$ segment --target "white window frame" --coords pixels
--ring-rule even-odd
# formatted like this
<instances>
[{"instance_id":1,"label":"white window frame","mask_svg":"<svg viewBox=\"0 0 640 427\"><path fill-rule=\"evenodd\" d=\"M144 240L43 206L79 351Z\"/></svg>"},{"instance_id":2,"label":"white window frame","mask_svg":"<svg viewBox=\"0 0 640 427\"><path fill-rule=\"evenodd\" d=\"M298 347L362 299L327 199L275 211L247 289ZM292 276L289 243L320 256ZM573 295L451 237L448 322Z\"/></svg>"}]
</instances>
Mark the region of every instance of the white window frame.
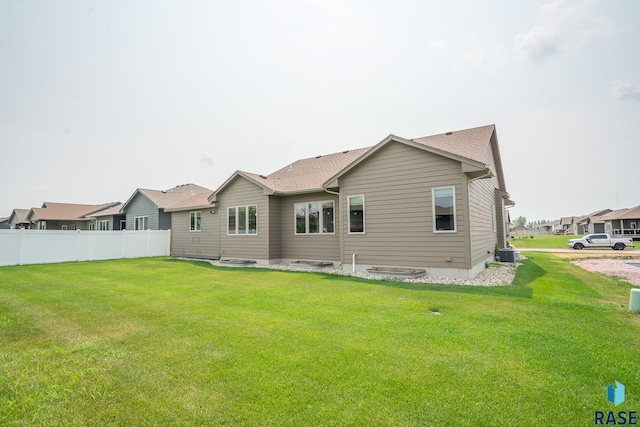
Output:
<instances>
[{"instance_id":1,"label":"white window frame","mask_svg":"<svg viewBox=\"0 0 640 427\"><path fill-rule=\"evenodd\" d=\"M200 232L202 229L202 211L194 211L189 213L189 231L192 232Z\"/></svg>"},{"instance_id":2,"label":"white window frame","mask_svg":"<svg viewBox=\"0 0 640 427\"><path fill-rule=\"evenodd\" d=\"M227 235L232 236L253 236L258 235L258 213L257 204L251 204L249 205L231 206L227 208ZM240 229L239 212L243 207L245 211L244 228L242 233ZM254 209L255 223L255 229L251 233L249 217L250 219L250 211L252 207ZM229 215L233 210L235 218L235 228L232 233L229 227Z\"/></svg>"},{"instance_id":3,"label":"white window frame","mask_svg":"<svg viewBox=\"0 0 640 427\"><path fill-rule=\"evenodd\" d=\"M435 233L457 233L457 221L456 198L456 186L445 186L443 187L438 187L432 188L432 209L433 231ZM453 211L453 230L438 230L436 227L437 224L436 219L436 191L441 190L447 190L452 189L452 197L453 201L452 205Z\"/></svg>"},{"instance_id":4,"label":"white window frame","mask_svg":"<svg viewBox=\"0 0 640 427\"><path fill-rule=\"evenodd\" d=\"M96 227L96 223L93 221L92 220L89 224L89 230L91 231L95 231Z\"/></svg>"},{"instance_id":5,"label":"white window frame","mask_svg":"<svg viewBox=\"0 0 640 427\"><path fill-rule=\"evenodd\" d=\"M366 214L365 202L365 198L364 194L358 195L347 196L347 224L348 234L366 234L366 226L365 222ZM362 198L362 231L351 231L351 200L358 197Z\"/></svg>"},{"instance_id":6,"label":"white window frame","mask_svg":"<svg viewBox=\"0 0 640 427\"><path fill-rule=\"evenodd\" d=\"M42 230L46 230L47 228L47 226L46 221L39 221L38 225L38 229Z\"/></svg>"},{"instance_id":7,"label":"white window frame","mask_svg":"<svg viewBox=\"0 0 640 427\"><path fill-rule=\"evenodd\" d=\"M108 231L109 229L109 220L101 220L99 221L98 222L98 230L101 231Z\"/></svg>"},{"instance_id":8,"label":"white window frame","mask_svg":"<svg viewBox=\"0 0 640 427\"><path fill-rule=\"evenodd\" d=\"M148 230L148 216L138 216L134 217L134 230L139 231ZM140 228L140 223L142 223L142 228Z\"/></svg>"},{"instance_id":9,"label":"white window frame","mask_svg":"<svg viewBox=\"0 0 640 427\"><path fill-rule=\"evenodd\" d=\"M62 224L64 225L61 225L61 230L66 231L68 230L68 226L66 224Z\"/></svg>"},{"instance_id":10,"label":"white window frame","mask_svg":"<svg viewBox=\"0 0 640 427\"><path fill-rule=\"evenodd\" d=\"M336 223L335 222L335 212L336 200L325 200L321 201L313 201L294 203L294 235L331 235L335 234ZM317 233L313 233L309 232L309 227L310 223L309 218L310 204L319 204L319 229ZM325 231L324 222L324 204L328 203L332 203L333 223L333 231L331 232ZM298 232L297 223L297 210L300 205L304 206L305 212L305 232Z\"/></svg>"}]
</instances>

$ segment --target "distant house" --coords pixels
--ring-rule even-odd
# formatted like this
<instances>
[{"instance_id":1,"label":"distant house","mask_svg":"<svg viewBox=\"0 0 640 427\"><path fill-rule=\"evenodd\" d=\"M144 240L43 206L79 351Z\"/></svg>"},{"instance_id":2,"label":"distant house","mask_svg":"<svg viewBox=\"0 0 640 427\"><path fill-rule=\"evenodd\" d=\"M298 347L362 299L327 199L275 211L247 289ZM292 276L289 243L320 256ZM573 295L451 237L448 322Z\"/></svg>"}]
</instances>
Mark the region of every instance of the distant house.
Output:
<instances>
[{"instance_id":1,"label":"distant house","mask_svg":"<svg viewBox=\"0 0 640 427\"><path fill-rule=\"evenodd\" d=\"M126 230L126 215L121 212L124 203L118 203L107 209L89 215L87 216L95 221L95 229L99 231L109 231Z\"/></svg>"},{"instance_id":2,"label":"distant house","mask_svg":"<svg viewBox=\"0 0 640 427\"><path fill-rule=\"evenodd\" d=\"M611 212L611 209L604 209L602 210L596 211L584 216L577 218L574 224L574 235L582 235L594 233L605 233L605 225L602 216Z\"/></svg>"},{"instance_id":3,"label":"distant house","mask_svg":"<svg viewBox=\"0 0 640 427\"><path fill-rule=\"evenodd\" d=\"M9 224L11 229L27 229L31 228L31 223L26 219L31 209L14 209L11 214L9 218Z\"/></svg>"},{"instance_id":4,"label":"distant house","mask_svg":"<svg viewBox=\"0 0 640 427\"><path fill-rule=\"evenodd\" d=\"M31 208L26 217L26 221L33 224L32 228L52 230L90 230L95 229L95 222L90 215L111 207L119 202L93 205L87 204L74 204L64 203L44 202L41 208Z\"/></svg>"},{"instance_id":5,"label":"distant house","mask_svg":"<svg viewBox=\"0 0 640 427\"><path fill-rule=\"evenodd\" d=\"M186 184L177 186L167 190L137 189L132 195L127 202L123 204L121 211L125 216L126 230L164 230L171 229L171 214L164 210L178 204L184 202L193 197L205 193L211 193L211 190L199 186L194 184Z\"/></svg>"},{"instance_id":6,"label":"distant house","mask_svg":"<svg viewBox=\"0 0 640 427\"><path fill-rule=\"evenodd\" d=\"M573 229L574 221L575 217L562 217L560 220L560 231L565 234L576 234L573 233Z\"/></svg>"},{"instance_id":7,"label":"distant house","mask_svg":"<svg viewBox=\"0 0 640 427\"><path fill-rule=\"evenodd\" d=\"M10 229L10 217L3 217L1 218L0 219L0 229Z\"/></svg>"},{"instance_id":8,"label":"distant house","mask_svg":"<svg viewBox=\"0 0 640 427\"><path fill-rule=\"evenodd\" d=\"M375 146L299 160L267 176L237 171L208 197L208 204L171 210L174 216L172 231L172 255L248 260L263 264L300 261L323 261L349 268L365 269L374 266L424 268L430 274L467 278L475 276L484 268L486 261L493 260L495 246L507 247L507 207L513 205L506 190L495 125L476 128L409 140L391 134ZM192 224L200 218L202 230L194 230Z\"/></svg>"},{"instance_id":9,"label":"distant house","mask_svg":"<svg viewBox=\"0 0 640 427\"><path fill-rule=\"evenodd\" d=\"M613 211L600 217L604 224L605 232L618 236L632 237L635 240L640 240L640 205L632 208Z\"/></svg>"}]
</instances>

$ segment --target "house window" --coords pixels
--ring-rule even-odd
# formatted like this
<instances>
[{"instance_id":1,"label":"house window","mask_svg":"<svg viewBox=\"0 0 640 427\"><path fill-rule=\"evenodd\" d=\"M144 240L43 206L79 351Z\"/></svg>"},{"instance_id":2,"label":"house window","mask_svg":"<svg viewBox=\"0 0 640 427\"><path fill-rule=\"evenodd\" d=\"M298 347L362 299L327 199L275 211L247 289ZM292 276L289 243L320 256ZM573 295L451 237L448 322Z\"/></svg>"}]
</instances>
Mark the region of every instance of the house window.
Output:
<instances>
[{"instance_id":1,"label":"house window","mask_svg":"<svg viewBox=\"0 0 640 427\"><path fill-rule=\"evenodd\" d=\"M44 230L46 230L46 221L40 221L38 225L39 229Z\"/></svg>"},{"instance_id":2,"label":"house window","mask_svg":"<svg viewBox=\"0 0 640 427\"><path fill-rule=\"evenodd\" d=\"M295 234L329 234L334 233L334 201L317 201L313 202L298 203L294 205L295 217Z\"/></svg>"},{"instance_id":3,"label":"house window","mask_svg":"<svg viewBox=\"0 0 640 427\"><path fill-rule=\"evenodd\" d=\"M139 217L134 217L134 230L147 230L148 228L148 216L137 216Z\"/></svg>"},{"instance_id":4,"label":"house window","mask_svg":"<svg viewBox=\"0 0 640 427\"><path fill-rule=\"evenodd\" d=\"M360 195L358 196L350 196L348 199L349 223L349 233L365 233L364 214L364 195Z\"/></svg>"},{"instance_id":5,"label":"house window","mask_svg":"<svg viewBox=\"0 0 640 427\"><path fill-rule=\"evenodd\" d=\"M68 226L66 225L61 225L61 230L68 230Z\"/></svg>"},{"instance_id":6,"label":"house window","mask_svg":"<svg viewBox=\"0 0 640 427\"><path fill-rule=\"evenodd\" d=\"M89 223L89 230L91 231L95 231L96 227L95 229L96 225L93 221Z\"/></svg>"},{"instance_id":7,"label":"house window","mask_svg":"<svg viewBox=\"0 0 640 427\"><path fill-rule=\"evenodd\" d=\"M75 230L77 229L77 225L76 224L72 224L70 225L69 226L69 230Z\"/></svg>"},{"instance_id":8,"label":"house window","mask_svg":"<svg viewBox=\"0 0 640 427\"><path fill-rule=\"evenodd\" d=\"M98 223L98 230L101 231L105 231L109 230L109 220L100 220Z\"/></svg>"},{"instance_id":9,"label":"house window","mask_svg":"<svg viewBox=\"0 0 640 427\"><path fill-rule=\"evenodd\" d=\"M201 212L199 211L197 212L190 212L190 231L201 231Z\"/></svg>"},{"instance_id":10,"label":"house window","mask_svg":"<svg viewBox=\"0 0 640 427\"><path fill-rule=\"evenodd\" d=\"M434 232L456 232L455 191L455 187L446 187L442 188L432 188Z\"/></svg>"},{"instance_id":11,"label":"house window","mask_svg":"<svg viewBox=\"0 0 640 427\"><path fill-rule=\"evenodd\" d=\"M228 207L228 235L244 235L248 234L253 235L257 234L257 205L250 205L246 206Z\"/></svg>"}]
</instances>

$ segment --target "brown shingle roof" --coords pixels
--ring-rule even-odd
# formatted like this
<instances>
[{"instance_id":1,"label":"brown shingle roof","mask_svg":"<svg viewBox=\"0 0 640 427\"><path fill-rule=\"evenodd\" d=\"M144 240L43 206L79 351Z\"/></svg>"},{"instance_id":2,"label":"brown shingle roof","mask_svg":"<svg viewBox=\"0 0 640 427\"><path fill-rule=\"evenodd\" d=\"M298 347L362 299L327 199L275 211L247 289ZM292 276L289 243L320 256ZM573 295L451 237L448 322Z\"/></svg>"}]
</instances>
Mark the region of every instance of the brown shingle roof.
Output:
<instances>
[{"instance_id":1,"label":"brown shingle roof","mask_svg":"<svg viewBox=\"0 0 640 427\"><path fill-rule=\"evenodd\" d=\"M370 149L370 147L363 148L298 160L291 164L272 173L266 177L254 174L243 172L249 177L276 192L291 192L317 189L321 189L324 182L344 168Z\"/></svg>"},{"instance_id":2,"label":"brown shingle roof","mask_svg":"<svg viewBox=\"0 0 640 427\"><path fill-rule=\"evenodd\" d=\"M93 205L87 204L71 204L67 203L45 202L41 208L32 208L31 210L35 215L38 220L88 220L83 216L102 210L111 206L111 203Z\"/></svg>"},{"instance_id":3,"label":"brown shingle roof","mask_svg":"<svg viewBox=\"0 0 640 427\"><path fill-rule=\"evenodd\" d=\"M28 222L26 218L30 211L30 209L14 209L12 214L10 218L15 215L16 218L18 223L21 223Z\"/></svg>"},{"instance_id":4,"label":"brown shingle roof","mask_svg":"<svg viewBox=\"0 0 640 427\"><path fill-rule=\"evenodd\" d=\"M160 208L169 208L183 202L191 197L205 193L211 194L211 190L194 184L183 184L167 190L137 189L130 199L125 203L125 207L130 202L137 193L142 193Z\"/></svg>"},{"instance_id":5,"label":"brown shingle roof","mask_svg":"<svg viewBox=\"0 0 640 427\"><path fill-rule=\"evenodd\" d=\"M427 150L457 159L467 159L478 164L484 164L484 158L496 125L488 125L480 127L437 135L408 140L391 135L374 147L368 147L320 156L299 160L276 171L266 176L247 172L238 171L227 180L214 194L218 194L232 181L238 176L244 177L276 193L287 193L320 190L334 178L347 171L387 142L391 140L402 141L409 144L423 145Z\"/></svg>"},{"instance_id":6,"label":"brown shingle roof","mask_svg":"<svg viewBox=\"0 0 640 427\"><path fill-rule=\"evenodd\" d=\"M599 220L603 221L604 220L627 219L640 219L640 205L632 208L616 210L600 217Z\"/></svg>"},{"instance_id":7,"label":"brown shingle roof","mask_svg":"<svg viewBox=\"0 0 640 427\"><path fill-rule=\"evenodd\" d=\"M495 124L485 126L424 137L414 139L413 141L441 151L479 162L484 162L484 156L495 128Z\"/></svg>"}]
</instances>

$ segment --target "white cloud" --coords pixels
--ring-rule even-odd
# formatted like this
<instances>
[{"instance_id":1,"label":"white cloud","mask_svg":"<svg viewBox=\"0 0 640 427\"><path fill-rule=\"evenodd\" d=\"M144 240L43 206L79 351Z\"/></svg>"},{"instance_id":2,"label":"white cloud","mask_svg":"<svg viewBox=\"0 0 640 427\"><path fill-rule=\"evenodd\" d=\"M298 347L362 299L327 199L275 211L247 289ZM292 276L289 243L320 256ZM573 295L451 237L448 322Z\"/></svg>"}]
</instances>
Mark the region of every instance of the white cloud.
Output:
<instances>
[{"instance_id":1,"label":"white cloud","mask_svg":"<svg viewBox=\"0 0 640 427\"><path fill-rule=\"evenodd\" d=\"M431 40L429 43L428 49L433 57L439 58L446 55L447 53L447 44L445 41L441 40Z\"/></svg>"},{"instance_id":2,"label":"white cloud","mask_svg":"<svg viewBox=\"0 0 640 427\"><path fill-rule=\"evenodd\" d=\"M579 48L593 39L599 37L608 36L611 32L612 26L609 20L597 11L597 0L554 0L540 6L537 12L536 25L526 33L517 35L515 42L515 53L521 60L540 61L564 51L568 51Z\"/></svg>"},{"instance_id":3,"label":"white cloud","mask_svg":"<svg viewBox=\"0 0 640 427\"><path fill-rule=\"evenodd\" d=\"M204 152L202 155L201 159L202 163L203 163L211 167L215 166L214 165L214 157L210 154L208 152Z\"/></svg>"},{"instance_id":4,"label":"white cloud","mask_svg":"<svg viewBox=\"0 0 640 427\"><path fill-rule=\"evenodd\" d=\"M640 86L634 82L622 81L613 81L611 92L613 97L619 99L632 99L640 102Z\"/></svg>"}]
</instances>

